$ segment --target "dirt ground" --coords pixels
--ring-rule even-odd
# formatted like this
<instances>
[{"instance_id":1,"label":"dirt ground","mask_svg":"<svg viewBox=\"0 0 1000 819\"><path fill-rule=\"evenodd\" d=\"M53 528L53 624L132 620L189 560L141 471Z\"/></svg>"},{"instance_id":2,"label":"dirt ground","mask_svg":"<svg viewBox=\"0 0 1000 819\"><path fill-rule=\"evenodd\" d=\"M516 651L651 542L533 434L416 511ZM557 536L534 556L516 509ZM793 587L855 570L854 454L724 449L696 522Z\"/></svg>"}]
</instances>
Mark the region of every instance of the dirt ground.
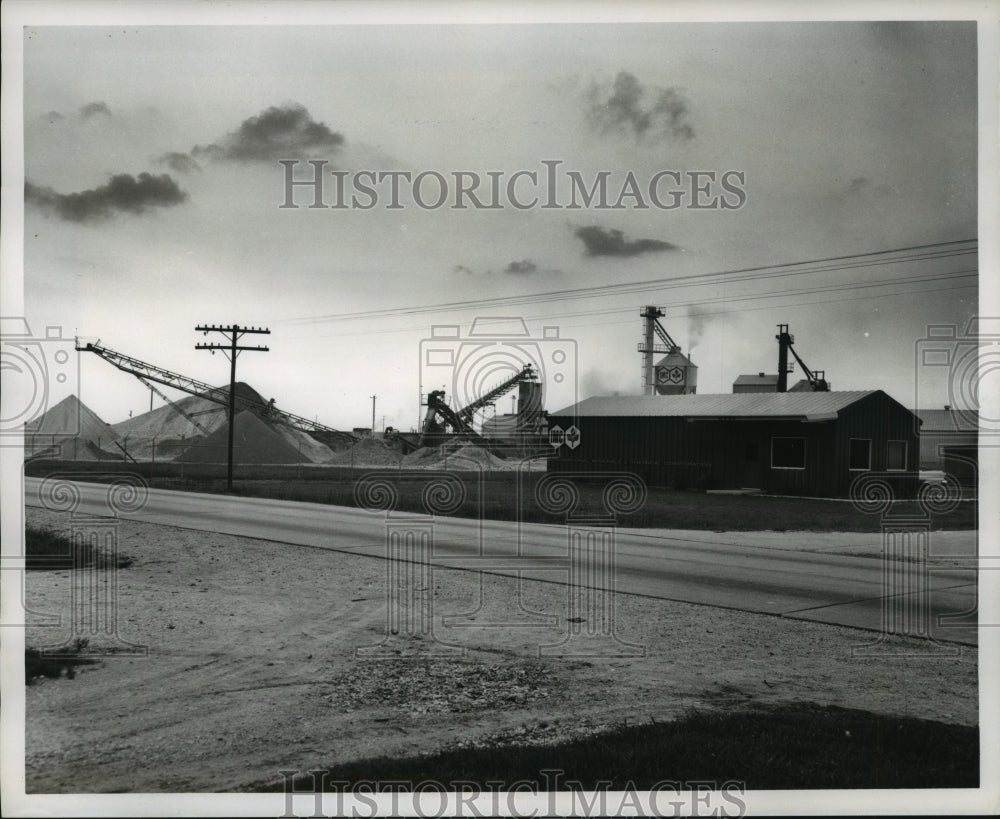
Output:
<instances>
[{"instance_id":1,"label":"dirt ground","mask_svg":"<svg viewBox=\"0 0 1000 819\"><path fill-rule=\"evenodd\" d=\"M956 656L892 658L852 657L852 647L873 642L872 632L619 594L615 603L615 634L631 657L539 657L539 646L558 644L569 634L566 586L526 580L519 591L516 579L442 569L430 573L436 641L390 638L387 658L358 656L356 649L378 645L386 638L386 561L379 559L237 537L122 521L118 548L135 562L99 582L117 582L117 635L91 635L86 651L124 648L123 641L148 647L147 657L108 656L69 679L44 679L26 689L26 768L28 793L231 791L280 776L278 770L318 768L375 755L413 755L455 746L505 742L547 742L591 733L616 724L671 720L688 710L803 701L977 725L977 650L962 645ZM28 607L37 613L62 615L63 627L29 627L26 646L58 646L70 639L70 576L65 570L28 573ZM27 523L63 530L66 517L28 507ZM553 616L541 626L529 611Z\"/></svg>"}]
</instances>

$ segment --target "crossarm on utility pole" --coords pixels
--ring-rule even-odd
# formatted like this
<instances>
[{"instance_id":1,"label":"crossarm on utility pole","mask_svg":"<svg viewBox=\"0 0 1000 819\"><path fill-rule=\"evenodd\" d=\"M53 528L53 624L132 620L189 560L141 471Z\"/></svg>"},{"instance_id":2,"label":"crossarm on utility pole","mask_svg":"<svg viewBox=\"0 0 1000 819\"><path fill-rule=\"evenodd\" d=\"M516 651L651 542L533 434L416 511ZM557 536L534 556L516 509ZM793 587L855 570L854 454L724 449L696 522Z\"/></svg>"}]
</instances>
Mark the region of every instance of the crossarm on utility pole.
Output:
<instances>
[{"instance_id":1,"label":"crossarm on utility pole","mask_svg":"<svg viewBox=\"0 0 1000 819\"><path fill-rule=\"evenodd\" d=\"M229 337L229 344L211 344L199 343L194 346L198 350L222 351L230 359L230 383L228 401L228 446L227 469L227 489L232 492L233 478L233 461L235 414L236 359L241 351L269 351L268 347L239 345L239 339L246 334L270 334L269 328L243 327L234 324L230 326L200 325L194 328L206 335L210 332L218 332Z\"/></svg>"}]
</instances>

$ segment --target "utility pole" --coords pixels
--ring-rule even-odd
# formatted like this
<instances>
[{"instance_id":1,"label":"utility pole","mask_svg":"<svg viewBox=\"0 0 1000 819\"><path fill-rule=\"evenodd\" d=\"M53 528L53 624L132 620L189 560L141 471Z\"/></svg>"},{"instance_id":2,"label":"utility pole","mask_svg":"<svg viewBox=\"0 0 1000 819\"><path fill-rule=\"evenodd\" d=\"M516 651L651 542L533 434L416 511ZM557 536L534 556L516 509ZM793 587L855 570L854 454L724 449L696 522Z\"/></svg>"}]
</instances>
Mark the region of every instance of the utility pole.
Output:
<instances>
[{"instance_id":1,"label":"utility pole","mask_svg":"<svg viewBox=\"0 0 1000 819\"><path fill-rule=\"evenodd\" d=\"M219 332L229 336L229 344L210 344L200 343L195 346L195 350L208 349L214 354L215 350L220 350L229 358L231 365L228 412L228 454L227 489L232 492L233 484L233 461L234 439L236 370L236 360L240 351L268 351L269 347L253 346L239 346L238 341L245 334L270 334L269 328L241 327L235 324L229 327L213 325L199 325L194 329L206 335L210 332Z\"/></svg>"},{"instance_id":2,"label":"utility pole","mask_svg":"<svg viewBox=\"0 0 1000 819\"><path fill-rule=\"evenodd\" d=\"M372 438L374 438L376 429L375 425L376 413L376 400L377 396L373 394L371 397L372 401L372 419L371 430Z\"/></svg>"}]
</instances>

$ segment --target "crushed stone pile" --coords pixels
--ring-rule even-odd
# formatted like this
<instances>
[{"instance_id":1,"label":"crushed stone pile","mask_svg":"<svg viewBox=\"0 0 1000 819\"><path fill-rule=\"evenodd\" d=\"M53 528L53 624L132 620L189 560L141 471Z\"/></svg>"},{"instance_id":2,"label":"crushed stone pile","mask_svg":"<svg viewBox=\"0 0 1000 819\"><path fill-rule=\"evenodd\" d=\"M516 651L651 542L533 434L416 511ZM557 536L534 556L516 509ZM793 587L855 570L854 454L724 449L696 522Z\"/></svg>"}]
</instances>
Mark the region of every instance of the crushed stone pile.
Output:
<instances>
[{"instance_id":1,"label":"crushed stone pile","mask_svg":"<svg viewBox=\"0 0 1000 819\"><path fill-rule=\"evenodd\" d=\"M25 425L25 457L45 457L57 459L84 460L119 460L123 457L113 444L120 437L114 429L105 422L74 395L70 395L49 409L41 416Z\"/></svg>"},{"instance_id":2,"label":"crushed stone pile","mask_svg":"<svg viewBox=\"0 0 1000 819\"><path fill-rule=\"evenodd\" d=\"M516 464L498 457L489 451L476 445L466 443L456 450L447 451L445 455L439 452L436 459L420 464L420 467L438 469L467 470L508 471L516 470Z\"/></svg>"},{"instance_id":3,"label":"crushed stone pile","mask_svg":"<svg viewBox=\"0 0 1000 819\"><path fill-rule=\"evenodd\" d=\"M131 440L175 439L188 439L202 437L215 431L226 422L227 411L225 406L198 396L190 396L175 402L176 407L166 404L151 411L128 419L112 426L123 437L127 434ZM193 420L189 420L183 413L189 415Z\"/></svg>"},{"instance_id":4,"label":"crushed stone pile","mask_svg":"<svg viewBox=\"0 0 1000 819\"><path fill-rule=\"evenodd\" d=\"M300 453L299 462L326 463L334 456L334 451L324 444L314 438L309 434L286 424L276 423L273 428L286 442Z\"/></svg>"},{"instance_id":5,"label":"crushed stone pile","mask_svg":"<svg viewBox=\"0 0 1000 819\"><path fill-rule=\"evenodd\" d=\"M441 447L436 446L431 447L422 447L406 455L402 459L402 465L409 467L418 468L439 461L442 457Z\"/></svg>"},{"instance_id":6,"label":"crushed stone pile","mask_svg":"<svg viewBox=\"0 0 1000 819\"><path fill-rule=\"evenodd\" d=\"M128 435L132 441L159 439L189 439L207 436L226 425L228 414L228 406L200 395L190 395L181 399L113 425L114 429L122 436ZM236 382L236 397L263 403L267 403L258 392L243 382ZM219 395L228 396L228 385L217 389Z\"/></svg>"},{"instance_id":7,"label":"crushed stone pile","mask_svg":"<svg viewBox=\"0 0 1000 819\"><path fill-rule=\"evenodd\" d=\"M234 465L259 464L294 464L307 460L284 437L250 411L245 410L236 414L234 437ZM226 463L228 454L228 424L225 424L210 435L189 447L173 460L185 463Z\"/></svg>"},{"instance_id":8,"label":"crushed stone pile","mask_svg":"<svg viewBox=\"0 0 1000 819\"><path fill-rule=\"evenodd\" d=\"M401 454L379 439L363 438L347 450L334 454L326 463L333 465L377 466L398 466L402 460Z\"/></svg>"}]
</instances>

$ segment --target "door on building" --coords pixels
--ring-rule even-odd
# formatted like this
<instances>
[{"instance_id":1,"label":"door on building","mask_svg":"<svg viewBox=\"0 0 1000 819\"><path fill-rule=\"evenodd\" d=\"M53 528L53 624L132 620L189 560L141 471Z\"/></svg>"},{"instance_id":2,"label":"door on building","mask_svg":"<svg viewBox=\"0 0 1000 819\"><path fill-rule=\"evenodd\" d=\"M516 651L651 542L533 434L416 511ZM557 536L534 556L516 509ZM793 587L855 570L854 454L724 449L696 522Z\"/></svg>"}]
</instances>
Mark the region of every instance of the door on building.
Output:
<instances>
[{"instance_id":1,"label":"door on building","mask_svg":"<svg viewBox=\"0 0 1000 819\"><path fill-rule=\"evenodd\" d=\"M755 439L744 439L739 442L738 461L738 474L741 488L761 488L762 482L762 455L760 441Z\"/></svg>"}]
</instances>

